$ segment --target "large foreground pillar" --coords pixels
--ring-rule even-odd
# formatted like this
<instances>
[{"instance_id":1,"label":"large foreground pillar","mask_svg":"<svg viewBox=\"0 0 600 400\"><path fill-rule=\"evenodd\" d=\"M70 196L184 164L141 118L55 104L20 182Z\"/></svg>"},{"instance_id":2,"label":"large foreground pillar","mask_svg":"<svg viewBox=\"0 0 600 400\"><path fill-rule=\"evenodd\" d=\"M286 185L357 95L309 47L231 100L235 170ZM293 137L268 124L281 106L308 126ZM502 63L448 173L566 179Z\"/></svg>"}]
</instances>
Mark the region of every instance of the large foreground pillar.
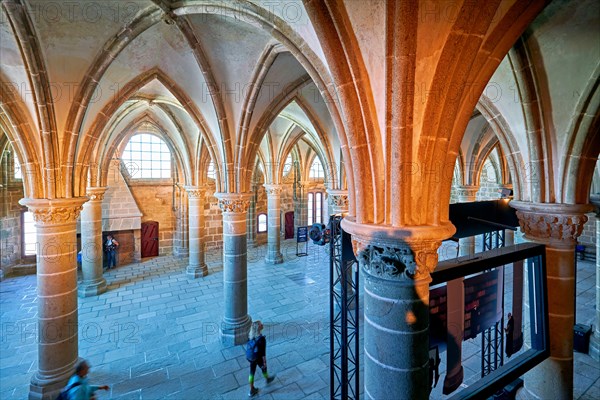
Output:
<instances>
[{"instance_id":1,"label":"large foreground pillar","mask_svg":"<svg viewBox=\"0 0 600 400\"><path fill-rule=\"evenodd\" d=\"M251 320L247 313L247 253L246 230L246 214L248 209L251 194L229 193L219 193L214 195L219 199L219 206L223 213L223 270L225 310L220 330L222 342L229 345L239 345L247 342L247 335L251 324Z\"/></svg>"},{"instance_id":2,"label":"large foreground pillar","mask_svg":"<svg viewBox=\"0 0 600 400\"><path fill-rule=\"evenodd\" d=\"M550 336L550 357L525 375L525 390L535 398L544 399L573 399L573 337L575 294L575 244L587 219L586 213L592 208L588 205L546 204L512 201L510 205L516 209L520 224L526 239L546 245L546 257Z\"/></svg>"},{"instance_id":3,"label":"large foreground pillar","mask_svg":"<svg viewBox=\"0 0 600 400\"><path fill-rule=\"evenodd\" d=\"M26 206L32 212L37 232L37 284L38 306L38 369L32 378L29 399L54 399L60 389L74 372L74 367L78 359L77 271L76 255L77 251L76 220L87 198L57 199L27 199L21 199L20 204Z\"/></svg>"},{"instance_id":4,"label":"large foreground pillar","mask_svg":"<svg viewBox=\"0 0 600 400\"><path fill-rule=\"evenodd\" d=\"M365 283L364 312L364 377L365 399L409 399L414 400L429 399L429 292L430 274L437 264L438 257L437 250L442 240L451 236L455 228L449 224L438 227L421 227L394 229L380 226L355 224L351 217L342 219L342 227L351 234Z\"/></svg>"},{"instance_id":5,"label":"large foreground pillar","mask_svg":"<svg viewBox=\"0 0 600 400\"><path fill-rule=\"evenodd\" d=\"M590 345L590 354L595 360L600 361L600 196L592 196L591 201L597 207L596 211L595 226L596 238L595 236L596 246L596 307L596 320L594 326L594 330Z\"/></svg>"},{"instance_id":6,"label":"large foreground pillar","mask_svg":"<svg viewBox=\"0 0 600 400\"><path fill-rule=\"evenodd\" d=\"M107 284L103 274L103 254L102 231L102 201L107 188L105 187L89 187L86 191L89 201L84 204L81 213L81 239L82 261L82 272L83 278L78 287L78 293L80 297L86 297L98 295L107 291Z\"/></svg>"},{"instance_id":7,"label":"large foreground pillar","mask_svg":"<svg viewBox=\"0 0 600 400\"><path fill-rule=\"evenodd\" d=\"M208 275L208 268L205 262L205 255L203 246L204 228L204 202L206 189L202 187L189 186L185 188L188 195L188 214L189 218L188 225L189 233L188 237L189 243L189 261L186 271L188 278L194 279Z\"/></svg>"},{"instance_id":8,"label":"large foreground pillar","mask_svg":"<svg viewBox=\"0 0 600 400\"><path fill-rule=\"evenodd\" d=\"M280 208L282 185L266 184L264 185L267 196L268 222L267 228L268 230L268 235L267 252L265 258L265 262L272 264L279 264L283 262L283 258L280 250L281 246L280 238L281 224L281 212Z\"/></svg>"}]
</instances>

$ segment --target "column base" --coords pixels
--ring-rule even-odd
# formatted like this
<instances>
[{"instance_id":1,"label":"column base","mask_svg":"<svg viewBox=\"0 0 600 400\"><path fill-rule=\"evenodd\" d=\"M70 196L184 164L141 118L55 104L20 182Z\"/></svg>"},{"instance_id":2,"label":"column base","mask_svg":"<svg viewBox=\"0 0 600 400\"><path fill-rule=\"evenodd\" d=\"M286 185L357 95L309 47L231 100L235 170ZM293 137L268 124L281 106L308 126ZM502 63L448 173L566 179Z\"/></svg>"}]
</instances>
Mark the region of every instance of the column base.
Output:
<instances>
[{"instance_id":1,"label":"column base","mask_svg":"<svg viewBox=\"0 0 600 400\"><path fill-rule=\"evenodd\" d=\"M265 262L271 264L280 264L284 262L282 254L279 252L275 253L268 253L265 257Z\"/></svg>"},{"instance_id":2,"label":"column base","mask_svg":"<svg viewBox=\"0 0 600 400\"><path fill-rule=\"evenodd\" d=\"M444 380L443 389L443 394L447 395L451 393L458 388L462 384L464 377L464 370L462 365L459 370L454 375L450 376L447 373Z\"/></svg>"},{"instance_id":3,"label":"column base","mask_svg":"<svg viewBox=\"0 0 600 400\"><path fill-rule=\"evenodd\" d=\"M67 383L69 379L73 374L76 366L83 359L79 358L76 362L63 369L62 372L57 375L50 378L40 377L39 375L39 371L35 373L31 379L29 396L29 400L54 400L58 395L60 391Z\"/></svg>"},{"instance_id":4,"label":"column base","mask_svg":"<svg viewBox=\"0 0 600 400\"><path fill-rule=\"evenodd\" d=\"M544 361L533 369L525 374L525 393L523 393L524 398L567 400L573 398L573 359L567 360L560 360L549 358Z\"/></svg>"},{"instance_id":5,"label":"column base","mask_svg":"<svg viewBox=\"0 0 600 400\"><path fill-rule=\"evenodd\" d=\"M95 296L105 293L107 290L107 281L103 277L95 281L88 281L90 282L83 281L78 284L78 296L82 298L88 297Z\"/></svg>"},{"instance_id":6,"label":"column base","mask_svg":"<svg viewBox=\"0 0 600 400\"><path fill-rule=\"evenodd\" d=\"M208 269L207 264L203 263L201 264L196 266L188 265L187 269L186 270L186 274L189 279L195 279L203 277L208 275Z\"/></svg>"},{"instance_id":7,"label":"column base","mask_svg":"<svg viewBox=\"0 0 600 400\"><path fill-rule=\"evenodd\" d=\"M598 332L595 332L590 339L589 351L589 355L595 360L600 362L600 335L598 335Z\"/></svg>"},{"instance_id":8,"label":"column base","mask_svg":"<svg viewBox=\"0 0 600 400\"><path fill-rule=\"evenodd\" d=\"M248 339L248 334L252 323L252 319L247 315L238 321L232 322L224 319L221 323L220 331L221 341L223 344L231 346L236 345L241 345L247 343Z\"/></svg>"}]
</instances>

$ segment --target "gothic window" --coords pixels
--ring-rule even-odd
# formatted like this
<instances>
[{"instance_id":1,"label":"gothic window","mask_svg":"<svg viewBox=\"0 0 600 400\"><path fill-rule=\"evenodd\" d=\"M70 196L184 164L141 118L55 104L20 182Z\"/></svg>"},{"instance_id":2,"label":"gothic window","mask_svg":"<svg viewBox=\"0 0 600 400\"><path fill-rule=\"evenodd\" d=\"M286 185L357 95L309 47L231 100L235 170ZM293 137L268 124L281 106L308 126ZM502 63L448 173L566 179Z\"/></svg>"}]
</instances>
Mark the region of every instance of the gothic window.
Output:
<instances>
[{"instance_id":1,"label":"gothic window","mask_svg":"<svg viewBox=\"0 0 600 400\"><path fill-rule=\"evenodd\" d=\"M22 180L22 175L21 164L18 158L18 156L13 150L13 176L15 180Z\"/></svg>"},{"instance_id":2,"label":"gothic window","mask_svg":"<svg viewBox=\"0 0 600 400\"><path fill-rule=\"evenodd\" d=\"M214 165L214 162L211 161L208 166L207 177L211 179L216 179L216 173Z\"/></svg>"},{"instance_id":3,"label":"gothic window","mask_svg":"<svg viewBox=\"0 0 600 400\"><path fill-rule=\"evenodd\" d=\"M22 256L36 256L36 248L37 240L35 222L33 218L33 214L27 210L22 213Z\"/></svg>"},{"instance_id":4,"label":"gothic window","mask_svg":"<svg viewBox=\"0 0 600 400\"><path fill-rule=\"evenodd\" d=\"M321 162L318 157L315 157L315 158L309 172L309 178L316 179L324 179L324 171Z\"/></svg>"},{"instance_id":5,"label":"gothic window","mask_svg":"<svg viewBox=\"0 0 600 400\"><path fill-rule=\"evenodd\" d=\"M171 167L171 153L166 143L160 138L152 134L143 133L132 136L124 150L122 155L122 159L126 166L129 174L132 179L158 179L171 178L172 174Z\"/></svg>"},{"instance_id":6,"label":"gothic window","mask_svg":"<svg viewBox=\"0 0 600 400\"><path fill-rule=\"evenodd\" d=\"M258 222L257 226L258 226L257 232L260 233L266 232L267 230L267 215L264 213L258 215Z\"/></svg>"},{"instance_id":7,"label":"gothic window","mask_svg":"<svg viewBox=\"0 0 600 400\"><path fill-rule=\"evenodd\" d=\"M323 223L322 213L323 203L323 192L314 192L316 193L309 192L307 195L307 223L309 227L315 223Z\"/></svg>"}]
</instances>

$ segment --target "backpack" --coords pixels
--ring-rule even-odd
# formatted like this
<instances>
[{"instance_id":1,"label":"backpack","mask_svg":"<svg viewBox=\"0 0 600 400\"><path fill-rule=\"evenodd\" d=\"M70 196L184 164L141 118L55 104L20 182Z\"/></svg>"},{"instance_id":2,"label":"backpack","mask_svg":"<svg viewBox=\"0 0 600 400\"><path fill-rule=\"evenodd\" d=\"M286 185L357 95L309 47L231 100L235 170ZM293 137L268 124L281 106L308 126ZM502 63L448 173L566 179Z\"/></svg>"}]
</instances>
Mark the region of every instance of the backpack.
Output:
<instances>
[{"instance_id":1,"label":"backpack","mask_svg":"<svg viewBox=\"0 0 600 400\"><path fill-rule=\"evenodd\" d=\"M252 362L257 360L258 358L258 338L253 338L248 341L246 348L246 357L248 361Z\"/></svg>"},{"instance_id":2,"label":"backpack","mask_svg":"<svg viewBox=\"0 0 600 400\"><path fill-rule=\"evenodd\" d=\"M67 400L69 399L68 394L69 391L75 387L76 387L82 384L81 383L79 380L78 382L74 382L73 384L62 389L58 396L55 400Z\"/></svg>"}]
</instances>

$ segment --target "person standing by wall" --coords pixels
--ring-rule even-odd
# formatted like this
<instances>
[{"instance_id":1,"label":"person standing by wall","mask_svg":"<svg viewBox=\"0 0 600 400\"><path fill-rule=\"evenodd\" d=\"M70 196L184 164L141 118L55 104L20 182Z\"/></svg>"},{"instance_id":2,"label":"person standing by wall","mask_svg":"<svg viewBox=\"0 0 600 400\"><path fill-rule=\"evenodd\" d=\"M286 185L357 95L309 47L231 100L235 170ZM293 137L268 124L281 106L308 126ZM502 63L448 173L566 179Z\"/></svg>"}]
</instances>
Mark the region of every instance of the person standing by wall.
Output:
<instances>
[{"instance_id":1,"label":"person standing by wall","mask_svg":"<svg viewBox=\"0 0 600 400\"><path fill-rule=\"evenodd\" d=\"M508 313L508 320L507 325L505 329L506 335L506 342L505 346L506 350L505 351L508 358L510 358L513 353L514 328L514 319L511 313Z\"/></svg>"},{"instance_id":2,"label":"person standing by wall","mask_svg":"<svg viewBox=\"0 0 600 400\"><path fill-rule=\"evenodd\" d=\"M252 323L251 328L248 335L249 339L246 349L246 357L250 364L250 371L249 380L250 390L247 396L252 397L258 393L258 389L254 385L254 377L257 365L261 368L263 376L266 380L267 384L273 381L274 376L269 376L267 371L266 348L266 339L264 335L262 335L263 325L261 321L257 320Z\"/></svg>"},{"instance_id":3,"label":"person standing by wall","mask_svg":"<svg viewBox=\"0 0 600 400\"><path fill-rule=\"evenodd\" d=\"M107 269L111 269L111 267L116 267L116 251L119 245L119 243L115 240L111 234L109 234L105 243L105 251L107 258Z\"/></svg>"}]
</instances>

